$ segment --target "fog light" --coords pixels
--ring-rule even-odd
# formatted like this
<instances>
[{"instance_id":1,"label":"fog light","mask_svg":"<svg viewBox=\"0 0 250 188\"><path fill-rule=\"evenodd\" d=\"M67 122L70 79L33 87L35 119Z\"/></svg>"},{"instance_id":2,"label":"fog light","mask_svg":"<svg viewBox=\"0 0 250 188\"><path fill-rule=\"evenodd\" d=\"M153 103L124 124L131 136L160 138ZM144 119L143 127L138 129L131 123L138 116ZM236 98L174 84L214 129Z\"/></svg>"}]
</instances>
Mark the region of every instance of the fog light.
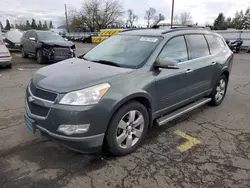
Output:
<instances>
[{"instance_id":1,"label":"fog light","mask_svg":"<svg viewBox=\"0 0 250 188\"><path fill-rule=\"evenodd\" d=\"M90 124L83 124L81 125L60 125L57 130L59 132L61 132L65 134L66 135L70 135L84 133L88 131Z\"/></svg>"}]
</instances>

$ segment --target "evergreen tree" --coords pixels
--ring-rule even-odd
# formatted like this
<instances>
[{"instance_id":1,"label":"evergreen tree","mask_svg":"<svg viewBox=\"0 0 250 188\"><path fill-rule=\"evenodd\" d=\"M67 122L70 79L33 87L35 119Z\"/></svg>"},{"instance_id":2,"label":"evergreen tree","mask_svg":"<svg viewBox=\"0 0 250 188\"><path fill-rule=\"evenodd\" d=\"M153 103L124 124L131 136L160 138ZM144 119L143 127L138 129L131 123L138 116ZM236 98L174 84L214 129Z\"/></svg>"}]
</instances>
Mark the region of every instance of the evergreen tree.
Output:
<instances>
[{"instance_id":1,"label":"evergreen tree","mask_svg":"<svg viewBox=\"0 0 250 188\"><path fill-rule=\"evenodd\" d=\"M27 20L26 23L25 30L27 30L31 29L31 26L29 20Z\"/></svg>"},{"instance_id":2,"label":"evergreen tree","mask_svg":"<svg viewBox=\"0 0 250 188\"><path fill-rule=\"evenodd\" d=\"M42 30L42 24L40 20L39 21L37 28L38 30Z\"/></svg>"},{"instance_id":3,"label":"evergreen tree","mask_svg":"<svg viewBox=\"0 0 250 188\"><path fill-rule=\"evenodd\" d=\"M45 20L42 28L44 30L48 30L48 26L46 21Z\"/></svg>"},{"instance_id":4,"label":"evergreen tree","mask_svg":"<svg viewBox=\"0 0 250 188\"><path fill-rule=\"evenodd\" d=\"M243 27L243 21L244 17L243 12L242 10L239 14L238 10L235 14L235 16L233 20L232 19L232 24L233 28L238 29L242 29Z\"/></svg>"},{"instance_id":5,"label":"evergreen tree","mask_svg":"<svg viewBox=\"0 0 250 188\"><path fill-rule=\"evenodd\" d=\"M225 20L225 15L224 17L223 13L219 13L218 17L215 19L214 24L214 29L217 30L226 30L227 28L227 24Z\"/></svg>"},{"instance_id":6,"label":"evergreen tree","mask_svg":"<svg viewBox=\"0 0 250 188\"><path fill-rule=\"evenodd\" d=\"M7 18L6 23L5 30L10 30L11 27L10 24L9 20Z\"/></svg>"},{"instance_id":7,"label":"evergreen tree","mask_svg":"<svg viewBox=\"0 0 250 188\"><path fill-rule=\"evenodd\" d=\"M0 20L0 29L3 30L4 28Z\"/></svg>"},{"instance_id":8,"label":"evergreen tree","mask_svg":"<svg viewBox=\"0 0 250 188\"><path fill-rule=\"evenodd\" d=\"M36 20L34 19L32 19L31 28L33 29L37 29Z\"/></svg>"},{"instance_id":9,"label":"evergreen tree","mask_svg":"<svg viewBox=\"0 0 250 188\"><path fill-rule=\"evenodd\" d=\"M242 25L244 29L250 29L250 8L248 7L246 11L244 16Z\"/></svg>"},{"instance_id":10,"label":"evergreen tree","mask_svg":"<svg viewBox=\"0 0 250 188\"><path fill-rule=\"evenodd\" d=\"M54 28L52 21L50 21L49 26L50 29Z\"/></svg>"},{"instance_id":11,"label":"evergreen tree","mask_svg":"<svg viewBox=\"0 0 250 188\"><path fill-rule=\"evenodd\" d=\"M11 28L14 28L14 24L11 24Z\"/></svg>"}]
</instances>

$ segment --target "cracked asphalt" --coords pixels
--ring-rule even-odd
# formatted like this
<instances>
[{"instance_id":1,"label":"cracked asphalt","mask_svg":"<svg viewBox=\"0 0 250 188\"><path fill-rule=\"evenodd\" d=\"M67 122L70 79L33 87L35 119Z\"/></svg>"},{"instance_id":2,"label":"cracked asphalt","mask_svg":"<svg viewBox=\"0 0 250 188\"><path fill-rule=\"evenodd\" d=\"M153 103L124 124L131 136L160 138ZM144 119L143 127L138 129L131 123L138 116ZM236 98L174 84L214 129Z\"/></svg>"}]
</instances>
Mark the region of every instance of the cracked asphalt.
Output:
<instances>
[{"instance_id":1,"label":"cracked asphalt","mask_svg":"<svg viewBox=\"0 0 250 188\"><path fill-rule=\"evenodd\" d=\"M117 158L112 157L107 154L85 155L73 152L56 143L41 137L38 133L34 135L26 128L23 121L25 88L33 73L39 68L48 65L37 65L33 59L22 59L16 53L13 58L13 70L0 69L0 188L28 188L32 187L41 188L97 188L101 187L120 188L126 187L141 188L197 188L250 188L250 182L250 58L250 54L236 54L227 94L223 103L219 107L204 106L164 126L151 128L143 145L135 152L128 156ZM178 129L202 142L185 152L179 152L176 148L187 140L175 134ZM78 54L86 52L92 45L78 44Z\"/></svg>"}]
</instances>

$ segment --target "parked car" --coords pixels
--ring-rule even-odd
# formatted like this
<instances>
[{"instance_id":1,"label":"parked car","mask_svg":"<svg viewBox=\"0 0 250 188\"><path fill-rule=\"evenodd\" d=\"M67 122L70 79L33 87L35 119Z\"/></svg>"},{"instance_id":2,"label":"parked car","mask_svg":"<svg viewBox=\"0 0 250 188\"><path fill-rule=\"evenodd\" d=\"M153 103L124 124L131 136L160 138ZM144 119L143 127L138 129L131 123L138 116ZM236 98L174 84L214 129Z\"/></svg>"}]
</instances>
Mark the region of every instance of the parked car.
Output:
<instances>
[{"instance_id":1,"label":"parked car","mask_svg":"<svg viewBox=\"0 0 250 188\"><path fill-rule=\"evenodd\" d=\"M27 127L32 131L40 130L43 135L53 138L71 149L85 153L99 152L103 147L116 156L126 155L136 150L141 144L149 128L155 123L160 126L186 113L207 103L216 106L221 104L225 96L233 60L233 54L221 36L205 29L193 28L181 28L159 29L135 29L122 32L109 38L92 49L84 55L42 68L35 73L27 89L25 101L26 105L25 120Z\"/></svg>"},{"instance_id":2,"label":"parked car","mask_svg":"<svg viewBox=\"0 0 250 188\"><path fill-rule=\"evenodd\" d=\"M37 57L36 58L38 63L42 63L46 61L52 61L54 62L64 60L75 56L75 45L71 41L67 41L64 39L58 34L54 32L48 31L29 30L22 36L21 41L21 47L22 57L26 59L29 55Z\"/></svg>"},{"instance_id":3,"label":"parked car","mask_svg":"<svg viewBox=\"0 0 250 188\"><path fill-rule=\"evenodd\" d=\"M12 61L11 63L12 58L8 49L5 45L1 39L0 41L0 66L3 66L10 69L11 67L12 69Z\"/></svg>"},{"instance_id":4,"label":"parked car","mask_svg":"<svg viewBox=\"0 0 250 188\"><path fill-rule=\"evenodd\" d=\"M20 51L20 41L23 34L23 32L18 29L11 29L11 30L6 32L5 34L5 38L4 40L6 47L10 50L15 50Z\"/></svg>"}]
</instances>

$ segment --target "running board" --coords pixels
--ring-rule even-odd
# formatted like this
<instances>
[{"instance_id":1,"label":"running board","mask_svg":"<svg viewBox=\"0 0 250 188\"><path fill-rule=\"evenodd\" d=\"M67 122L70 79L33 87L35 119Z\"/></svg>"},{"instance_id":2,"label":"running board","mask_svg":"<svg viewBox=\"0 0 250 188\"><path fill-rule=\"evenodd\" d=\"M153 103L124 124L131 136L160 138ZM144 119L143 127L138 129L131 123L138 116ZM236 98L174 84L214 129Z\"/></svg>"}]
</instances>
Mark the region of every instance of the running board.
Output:
<instances>
[{"instance_id":1,"label":"running board","mask_svg":"<svg viewBox=\"0 0 250 188\"><path fill-rule=\"evenodd\" d=\"M160 118L156 121L159 126L161 126L179 117L180 116L193 110L211 101L211 98L204 98L200 100L190 104L180 109L175 111Z\"/></svg>"}]
</instances>

